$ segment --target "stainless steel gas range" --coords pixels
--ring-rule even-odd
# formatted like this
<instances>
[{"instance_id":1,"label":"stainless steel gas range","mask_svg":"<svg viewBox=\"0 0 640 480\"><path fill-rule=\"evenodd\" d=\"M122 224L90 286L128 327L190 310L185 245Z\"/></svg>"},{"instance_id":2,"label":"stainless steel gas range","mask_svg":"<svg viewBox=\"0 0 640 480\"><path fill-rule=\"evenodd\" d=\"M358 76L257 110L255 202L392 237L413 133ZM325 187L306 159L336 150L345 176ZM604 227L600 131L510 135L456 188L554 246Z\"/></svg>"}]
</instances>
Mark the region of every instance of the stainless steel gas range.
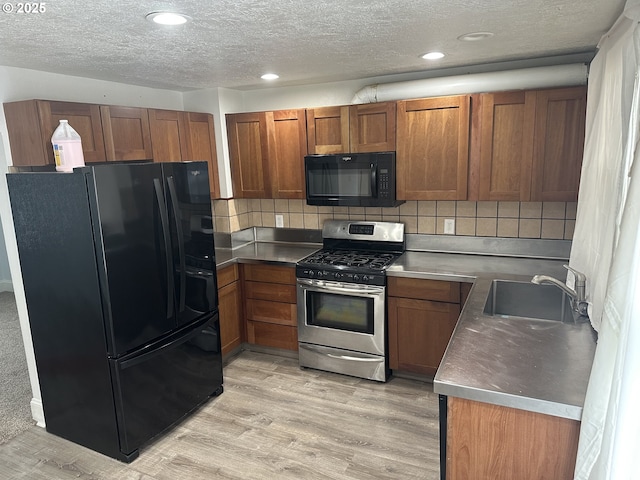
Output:
<instances>
[{"instance_id":1,"label":"stainless steel gas range","mask_svg":"<svg viewBox=\"0 0 640 480\"><path fill-rule=\"evenodd\" d=\"M298 262L296 267L297 285L297 311L300 366L314 368L379 381L386 381L389 373L387 352L386 315L386 269L404 252L404 223L328 220L323 225L323 248Z\"/></svg>"}]
</instances>

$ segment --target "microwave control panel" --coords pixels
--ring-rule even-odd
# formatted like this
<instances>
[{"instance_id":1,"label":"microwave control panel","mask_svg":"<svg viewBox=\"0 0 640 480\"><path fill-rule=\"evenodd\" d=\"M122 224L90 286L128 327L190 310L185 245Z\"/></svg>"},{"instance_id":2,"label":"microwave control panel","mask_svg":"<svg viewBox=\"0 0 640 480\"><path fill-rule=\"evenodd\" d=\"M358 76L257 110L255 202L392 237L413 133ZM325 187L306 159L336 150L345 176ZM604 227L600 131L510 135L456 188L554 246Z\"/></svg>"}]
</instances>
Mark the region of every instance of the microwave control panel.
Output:
<instances>
[{"instance_id":1,"label":"microwave control panel","mask_svg":"<svg viewBox=\"0 0 640 480\"><path fill-rule=\"evenodd\" d=\"M378 196L381 198L390 198L390 180L389 169L385 168L381 168L378 173L379 177L378 179L379 183L379 189Z\"/></svg>"}]
</instances>

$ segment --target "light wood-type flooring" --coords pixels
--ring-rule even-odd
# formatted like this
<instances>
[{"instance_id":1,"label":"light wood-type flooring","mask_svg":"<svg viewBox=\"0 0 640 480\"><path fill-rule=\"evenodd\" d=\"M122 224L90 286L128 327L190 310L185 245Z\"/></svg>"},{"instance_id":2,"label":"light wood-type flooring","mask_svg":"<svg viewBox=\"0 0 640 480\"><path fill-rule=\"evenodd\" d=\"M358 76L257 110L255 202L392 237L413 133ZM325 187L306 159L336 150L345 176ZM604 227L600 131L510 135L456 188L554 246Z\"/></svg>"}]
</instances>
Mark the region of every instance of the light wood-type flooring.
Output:
<instances>
[{"instance_id":1,"label":"light wood-type flooring","mask_svg":"<svg viewBox=\"0 0 640 480\"><path fill-rule=\"evenodd\" d=\"M170 480L233 479L439 479L438 402L430 384L395 377L385 384L298 367L297 360L268 354L245 351L230 361L224 371L224 394L208 402L190 417L141 450L139 457L130 464L125 464L49 434L43 428L33 427L0 446L0 479L67 479Z\"/></svg>"}]
</instances>

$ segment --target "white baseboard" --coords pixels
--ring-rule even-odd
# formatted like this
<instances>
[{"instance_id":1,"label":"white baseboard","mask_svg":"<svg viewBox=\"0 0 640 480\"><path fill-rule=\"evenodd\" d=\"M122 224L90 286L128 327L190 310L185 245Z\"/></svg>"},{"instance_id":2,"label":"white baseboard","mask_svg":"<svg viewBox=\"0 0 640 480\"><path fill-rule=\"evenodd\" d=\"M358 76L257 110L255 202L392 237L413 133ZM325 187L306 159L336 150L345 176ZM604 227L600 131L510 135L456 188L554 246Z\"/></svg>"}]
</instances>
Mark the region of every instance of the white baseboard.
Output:
<instances>
[{"instance_id":1,"label":"white baseboard","mask_svg":"<svg viewBox=\"0 0 640 480\"><path fill-rule=\"evenodd\" d=\"M43 428L46 426L43 407L42 403L40 399L32 398L31 402L30 402L32 417L36 422L37 425Z\"/></svg>"},{"instance_id":2,"label":"white baseboard","mask_svg":"<svg viewBox=\"0 0 640 480\"><path fill-rule=\"evenodd\" d=\"M13 284L11 280L0 280L0 292L5 292L9 291L12 292L14 291Z\"/></svg>"}]
</instances>

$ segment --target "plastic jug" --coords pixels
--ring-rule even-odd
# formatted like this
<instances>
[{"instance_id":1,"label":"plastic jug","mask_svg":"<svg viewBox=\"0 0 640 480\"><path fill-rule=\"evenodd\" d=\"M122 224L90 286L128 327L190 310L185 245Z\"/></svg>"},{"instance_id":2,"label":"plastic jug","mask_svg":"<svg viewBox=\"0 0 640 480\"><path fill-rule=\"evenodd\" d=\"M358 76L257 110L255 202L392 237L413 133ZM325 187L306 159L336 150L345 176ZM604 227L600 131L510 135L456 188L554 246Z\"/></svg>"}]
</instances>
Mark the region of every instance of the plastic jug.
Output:
<instances>
[{"instance_id":1,"label":"plastic jug","mask_svg":"<svg viewBox=\"0 0 640 480\"><path fill-rule=\"evenodd\" d=\"M51 140L53 147L55 162L57 171L62 172L71 172L74 167L80 167L85 165L80 135L69 125L68 120L60 120L59 124L53 134Z\"/></svg>"}]
</instances>

